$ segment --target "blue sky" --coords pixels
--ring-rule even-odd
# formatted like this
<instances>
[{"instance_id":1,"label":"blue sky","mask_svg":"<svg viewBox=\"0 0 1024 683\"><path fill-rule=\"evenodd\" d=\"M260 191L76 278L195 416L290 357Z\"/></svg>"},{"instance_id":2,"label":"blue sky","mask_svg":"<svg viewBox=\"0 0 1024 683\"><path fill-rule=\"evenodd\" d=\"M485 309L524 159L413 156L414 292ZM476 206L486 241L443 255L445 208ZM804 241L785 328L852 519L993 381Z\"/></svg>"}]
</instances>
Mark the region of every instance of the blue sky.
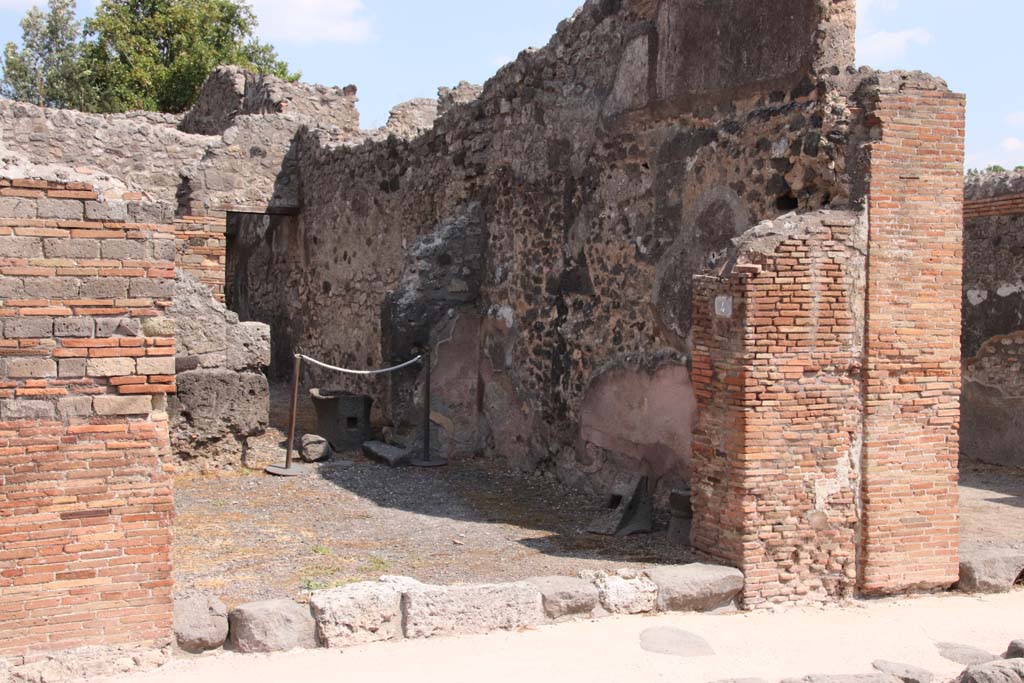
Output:
<instances>
[{"instance_id":1,"label":"blue sky","mask_svg":"<svg viewBox=\"0 0 1024 683\"><path fill-rule=\"evenodd\" d=\"M434 97L438 85L453 85L463 79L480 84L521 49L545 44L559 21L572 13L581 0L434 0L256 0L251 2L261 20L260 37L274 44L292 67L301 70L305 81L336 85L357 84L364 128L384 124L391 106L414 97ZM1024 3L1019 0L978 0L967 10L961 0L859 0L858 63L886 69L920 69L945 77L953 89L968 93L968 168L998 164L1010 167L1024 163L1024 72L1020 67L1019 31L1024 22ZM33 0L0 0L0 42L20 38L17 22ZM80 12L91 13L96 0L79 0Z\"/></svg>"}]
</instances>

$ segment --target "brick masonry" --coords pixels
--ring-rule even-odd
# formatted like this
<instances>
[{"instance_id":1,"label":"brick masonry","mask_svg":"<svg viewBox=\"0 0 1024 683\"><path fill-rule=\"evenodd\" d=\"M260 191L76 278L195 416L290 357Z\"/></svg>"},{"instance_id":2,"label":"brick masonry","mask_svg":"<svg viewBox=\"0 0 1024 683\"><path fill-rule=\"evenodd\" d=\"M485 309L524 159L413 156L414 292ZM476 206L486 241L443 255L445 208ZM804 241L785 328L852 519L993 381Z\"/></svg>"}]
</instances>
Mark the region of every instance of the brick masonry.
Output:
<instances>
[{"instance_id":1,"label":"brick masonry","mask_svg":"<svg viewBox=\"0 0 1024 683\"><path fill-rule=\"evenodd\" d=\"M174 226L86 218L102 194L89 183L62 183L44 180L0 179L0 195L21 198L24 218L0 215L0 486L0 655L17 664L37 653L90 645L163 644L170 638L170 548L173 507L171 481L159 458L169 448L164 394L174 391L174 338L158 334L167 325L153 324L169 306L174 274ZM108 215L128 215L115 201L105 201Z\"/></svg>"},{"instance_id":2,"label":"brick masonry","mask_svg":"<svg viewBox=\"0 0 1024 683\"><path fill-rule=\"evenodd\" d=\"M226 238L226 217L213 215L212 216L186 216L174 220L177 247L176 264L178 268L193 275L212 290L218 300L223 301L225 288Z\"/></svg>"},{"instance_id":3,"label":"brick masonry","mask_svg":"<svg viewBox=\"0 0 1024 683\"><path fill-rule=\"evenodd\" d=\"M754 229L738 241L736 260L719 272L695 277L692 379L701 410L694 438L694 543L700 550L745 571L744 605L813 600L852 593L883 594L947 587L958 579L958 435L960 380L960 318L964 97L902 74L882 79L863 105L875 138L869 147L868 234L862 238L855 213L842 220L809 216L782 218Z\"/></svg>"}]
</instances>

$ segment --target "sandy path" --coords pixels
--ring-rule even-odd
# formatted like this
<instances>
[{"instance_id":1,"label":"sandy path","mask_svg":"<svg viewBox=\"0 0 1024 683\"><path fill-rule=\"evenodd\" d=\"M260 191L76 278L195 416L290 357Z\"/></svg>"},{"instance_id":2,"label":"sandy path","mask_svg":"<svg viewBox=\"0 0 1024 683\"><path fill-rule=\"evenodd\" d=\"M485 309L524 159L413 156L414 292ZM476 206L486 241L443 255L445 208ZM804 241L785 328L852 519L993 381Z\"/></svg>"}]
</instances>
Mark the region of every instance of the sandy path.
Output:
<instances>
[{"instance_id":1,"label":"sandy path","mask_svg":"<svg viewBox=\"0 0 1024 683\"><path fill-rule=\"evenodd\" d=\"M693 683L740 677L759 677L770 681L816 673L850 674L871 672L871 661L882 658L920 666L936 674L936 683L951 680L964 668L939 656L937 642L957 642L1001 654L1010 640L1024 637L1024 590L1005 595L981 597L947 595L910 599L862 602L846 608L792 610L787 612L722 615L685 614L651 617L625 617L547 627L535 631L379 644L338 651L307 651L268 656L217 655L177 660L161 671L115 679L121 683L201 683L365 680L382 682L413 681L420 683L503 683L665 681ZM646 629L658 626L678 627L707 639L717 654L693 659L653 654L639 648L639 635Z\"/></svg>"}]
</instances>

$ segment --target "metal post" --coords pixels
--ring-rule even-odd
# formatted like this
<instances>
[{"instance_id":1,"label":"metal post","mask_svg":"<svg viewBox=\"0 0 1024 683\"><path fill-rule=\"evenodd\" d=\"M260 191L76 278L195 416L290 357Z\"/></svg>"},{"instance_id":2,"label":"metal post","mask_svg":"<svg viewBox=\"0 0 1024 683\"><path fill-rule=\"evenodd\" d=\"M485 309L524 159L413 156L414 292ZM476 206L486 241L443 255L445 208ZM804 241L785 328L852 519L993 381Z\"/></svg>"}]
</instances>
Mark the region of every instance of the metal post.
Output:
<instances>
[{"instance_id":1,"label":"metal post","mask_svg":"<svg viewBox=\"0 0 1024 683\"><path fill-rule=\"evenodd\" d=\"M301 355L295 354L289 429L285 464L283 468L279 466L270 466L265 469L267 473L278 476L296 476L302 473L299 469L292 466L294 442L296 424L298 396L302 361Z\"/></svg>"},{"instance_id":2,"label":"metal post","mask_svg":"<svg viewBox=\"0 0 1024 683\"><path fill-rule=\"evenodd\" d=\"M414 459L411 464L418 467L438 467L448 465L448 460L441 458L434 458L431 452L430 443L431 419L431 358L429 344L421 355L425 370L422 396L423 404L423 451L420 458Z\"/></svg>"}]
</instances>

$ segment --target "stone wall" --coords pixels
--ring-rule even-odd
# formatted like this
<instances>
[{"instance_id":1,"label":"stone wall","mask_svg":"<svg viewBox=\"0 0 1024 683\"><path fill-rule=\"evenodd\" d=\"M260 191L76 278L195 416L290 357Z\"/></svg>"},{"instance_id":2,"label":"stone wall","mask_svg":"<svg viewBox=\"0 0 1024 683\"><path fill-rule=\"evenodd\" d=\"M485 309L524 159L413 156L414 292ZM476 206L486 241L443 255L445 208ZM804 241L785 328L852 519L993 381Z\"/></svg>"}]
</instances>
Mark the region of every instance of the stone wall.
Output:
<instances>
[{"instance_id":1,"label":"stone wall","mask_svg":"<svg viewBox=\"0 0 1024 683\"><path fill-rule=\"evenodd\" d=\"M169 451L165 394L174 391L174 339L166 329L147 330L148 321L159 318L169 305L174 271L173 225L134 222L128 202L104 197L124 188L106 187L104 182L63 182L50 178L0 177L0 325L0 653L16 666L31 661L36 653L90 645L166 645L171 624L171 481L160 460Z\"/></svg>"},{"instance_id":2,"label":"stone wall","mask_svg":"<svg viewBox=\"0 0 1024 683\"><path fill-rule=\"evenodd\" d=\"M461 413L476 432L479 448L508 457L517 467L549 469L580 485L604 491L624 472L646 469L663 476L662 490L685 479L690 465L686 409L694 403L685 375L692 276L718 257L733 238L755 222L791 211L846 206L854 199L846 152L853 120L841 81L818 77L816 67L853 62L849 39L853 3L788 2L770 12L757 3L735 3L715 13L692 1L589 3L540 50L525 52L487 83L478 98L450 107L432 129L413 139L340 146L318 131L301 132L296 149L302 211L294 220L260 223L236 235L251 262L228 268L246 279L229 285L247 292L246 318L268 321L283 345L274 356L285 360L296 350L348 367L367 367L407 358L426 333L392 344L384 319L390 292L398 290L408 267L404 254L420 240L437 238L476 202L489 240L486 252L439 253L436 268L446 269L453 260L482 275L478 294L425 321L444 339L452 316L461 316L458 364L475 355L476 388L456 406L438 403L434 411ZM353 380L344 387L374 394L385 426L407 424L413 376L392 382ZM625 406L622 424L607 424L608 395L649 386L663 384L657 406ZM720 45L709 52L676 34L698 18L703 31L721 34ZM747 66L719 74L722 53L743 53L752 35L758 39ZM649 417L665 423L678 420L677 428L637 429ZM693 80L704 67L719 75L711 84ZM328 380L311 371L310 382Z\"/></svg>"},{"instance_id":3,"label":"stone wall","mask_svg":"<svg viewBox=\"0 0 1024 683\"><path fill-rule=\"evenodd\" d=\"M1001 173L967 178L965 190L964 217L964 285L963 302L964 320L962 345L965 360L975 356L984 342L991 337L1024 330L1024 173Z\"/></svg>"},{"instance_id":4,"label":"stone wall","mask_svg":"<svg viewBox=\"0 0 1024 683\"><path fill-rule=\"evenodd\" d=\"M1024 329L1007 335L998 335L986 341L976 355L965 363L963 383L961 429L961 452L966 458L997 465L1024 468L1024 374Z\"/></svg>"}]
</instances>

